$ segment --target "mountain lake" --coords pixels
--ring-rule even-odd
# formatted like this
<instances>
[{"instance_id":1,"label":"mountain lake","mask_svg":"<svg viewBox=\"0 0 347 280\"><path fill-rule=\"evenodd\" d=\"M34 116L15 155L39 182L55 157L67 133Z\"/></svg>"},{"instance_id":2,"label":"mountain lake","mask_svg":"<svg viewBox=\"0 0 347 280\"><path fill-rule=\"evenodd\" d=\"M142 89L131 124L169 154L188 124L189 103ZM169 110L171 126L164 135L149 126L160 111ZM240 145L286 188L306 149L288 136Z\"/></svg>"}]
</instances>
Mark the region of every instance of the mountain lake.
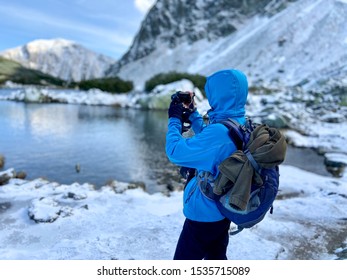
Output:
<instances>
[{"instance_id":1,"label":"mountain lake","mask_svg":"<svg viewBox=\"0 0 347 280\"><path fill-rule=\"evenodd\" d=\"M64 184L81 183L87 182L93 184L98 188L113 180L124 182L140 182L145 184L147 192L152 193L165 190L172 180L179 181L178 168L168 161L165 152L165 136L167 129L167 112L119 108L108 106L94 106L52 103L46 104L27 103L8 101L0 101L0 152L5 158L5 165L3 169L13 168L17 171L24 171L27 175L26 179L33 179L41 177ZM313 150L288 147L285 164L293 165L312 172L327 176L331 176L325 169L323 157L316 154Z\"/></svg>"}]
</instances>

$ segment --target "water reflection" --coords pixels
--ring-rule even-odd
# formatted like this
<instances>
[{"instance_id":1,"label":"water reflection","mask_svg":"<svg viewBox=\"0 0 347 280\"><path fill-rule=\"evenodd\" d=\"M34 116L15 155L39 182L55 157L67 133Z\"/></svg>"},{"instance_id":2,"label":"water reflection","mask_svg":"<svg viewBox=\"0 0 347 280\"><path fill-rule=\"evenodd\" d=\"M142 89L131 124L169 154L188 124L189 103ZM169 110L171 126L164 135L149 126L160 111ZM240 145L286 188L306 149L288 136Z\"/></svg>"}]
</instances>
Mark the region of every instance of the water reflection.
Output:
<instances>
[{"instance_id":1,"label":"water reflection","mask_svg":"<svg viewBox=\"0 0 347 280\"><path fill-rule=\"evenodd\" d=\"M158 178L163 175L165 168L175 168L167 160L164 149L167 120L166 112L153 112L134 110L129 110L104 106L91 106L60 104L29 104L10 102L0 102L0 126L1 140L0 153L5 154L7 167L13 167L17 170L25 170L30 178L43 177L63 183L84 182L90 182L98 186L104 185L108 180L116 179L122 181L144 181L150 192L161 190L163 186L158 185ZM81 171L76 174L75 167L76 163L81 166Z\"/></svg>"},{"instance_id":2,"label":"water reflection","mask_svg":"<svg viewBox=\"0 0 347 280\"><path fill-rule=\"evenodd\" d=\"M31 106L30 110L25 110L26 116L26 126L30 129L32 136L37 138L50 136L55 137L66 137L73 130L76 125L78 121L77 115L74 110L65 110L62 106L48 107L41 106L36 104L37 105Z\"/></svg>"}]
</instances>

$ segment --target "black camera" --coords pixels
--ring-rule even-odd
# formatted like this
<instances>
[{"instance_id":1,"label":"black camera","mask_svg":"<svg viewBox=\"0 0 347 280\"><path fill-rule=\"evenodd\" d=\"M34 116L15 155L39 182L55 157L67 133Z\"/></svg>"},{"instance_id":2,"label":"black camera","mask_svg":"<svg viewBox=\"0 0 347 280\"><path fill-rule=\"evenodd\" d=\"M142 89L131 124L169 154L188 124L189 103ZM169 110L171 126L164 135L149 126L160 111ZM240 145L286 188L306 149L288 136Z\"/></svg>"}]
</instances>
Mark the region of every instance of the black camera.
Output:
<instances>
[{"instance_id":1,"label":"black camera","mask_svg":"<svg viewBox=\"0 0 347 280\"><path fill-rule=\"evenodd\" d=\"M182 103L188 106L192 103L194 95L194 92L192 96L190 92L177 91L176 93L171 96L171 100L176 103Z\"/></svg>"}]
</instances>

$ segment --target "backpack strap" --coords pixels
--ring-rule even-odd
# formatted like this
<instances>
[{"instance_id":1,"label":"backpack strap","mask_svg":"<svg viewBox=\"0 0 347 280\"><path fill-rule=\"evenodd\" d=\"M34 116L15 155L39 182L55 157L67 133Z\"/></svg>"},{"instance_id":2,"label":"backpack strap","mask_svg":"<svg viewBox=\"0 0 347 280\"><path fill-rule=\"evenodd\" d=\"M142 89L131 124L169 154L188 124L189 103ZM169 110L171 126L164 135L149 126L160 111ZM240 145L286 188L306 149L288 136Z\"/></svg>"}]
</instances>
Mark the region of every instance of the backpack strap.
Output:
<instances>
[{"instance_id":1,"label":"backpack strap","mask_svg":"<svg viewBox=\"0 0 347 280\"><path fill-rule=\"evenodd\" d=\"M260 174L262 169L261 168L252 155L248 149L247 148L244 152L244 153L247 157L252 166L255 170L256 172Z\"/></svg>"},{"instance_id":2,"label":"backpack strap","mask_svg":"<svg viewBox=\"0 0 347 280\"><path fill-rule=\"evenodd\" d=\"M243 150L244 143L244 139L243 134L241 131L243 129L241 125L236 121L230 118L229 119L221 121L220 123L224 125L228 128L229 132L229 136L230 136L235 145L238 150Z\"/></svg>"},{"instance_id":3,"label":"backpack strap","mask_svg":"<svg viewBox=\"0 0 347 280\"><path fill-rule=\"evenodd\" d=\"M236 230L228 232L230 233L228 234L232 236L237 234L241 232L241 230L242 232L244 228L239 226L238 226Z\"/></svg>"},{"instance_id":4,"label":"backpack strap","mask_svg":"<svg viewBox=\"0 0 347 280\"><path fill-rule=\"evenodd\" d=\"M261 174L261 168L252 155L248 149L245 149L245 145L248 143L250 133L248 133L248 138L247 136L245 140L246 131L251 132L253 129L253 124L251 120L249 118L246 122L245 125L241 125L236 121L230 118L227 119L220 122L227 127L229 131L229 135L234 143L235 143L236 147L238 150L242 150L257 173Z\"/></svg>"}]
</instances>

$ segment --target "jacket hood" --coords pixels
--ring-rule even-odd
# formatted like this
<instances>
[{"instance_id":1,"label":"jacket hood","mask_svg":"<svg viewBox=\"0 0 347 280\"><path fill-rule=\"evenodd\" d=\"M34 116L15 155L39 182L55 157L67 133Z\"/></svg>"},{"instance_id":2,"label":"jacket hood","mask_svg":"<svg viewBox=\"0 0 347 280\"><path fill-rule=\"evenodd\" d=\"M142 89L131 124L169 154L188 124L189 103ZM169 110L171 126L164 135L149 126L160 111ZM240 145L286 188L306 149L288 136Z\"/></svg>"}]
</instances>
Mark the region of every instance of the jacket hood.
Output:
<instances>
[{"instance_id":1,"label":"jacket hood","mask_svg":"<svg viewBox=\"0 0 347 280\"><path fill-rule=\"evenodd\" d=\"M211 122L213 122L229 118L240 119L244 119L245 115L245 105L247 100L248 90L248 84L246 76L241 71L233 69L222 70L215 73L208 77L205 86L205 90L211 109L208 113Z\"/></svg>"}]
</instances>

